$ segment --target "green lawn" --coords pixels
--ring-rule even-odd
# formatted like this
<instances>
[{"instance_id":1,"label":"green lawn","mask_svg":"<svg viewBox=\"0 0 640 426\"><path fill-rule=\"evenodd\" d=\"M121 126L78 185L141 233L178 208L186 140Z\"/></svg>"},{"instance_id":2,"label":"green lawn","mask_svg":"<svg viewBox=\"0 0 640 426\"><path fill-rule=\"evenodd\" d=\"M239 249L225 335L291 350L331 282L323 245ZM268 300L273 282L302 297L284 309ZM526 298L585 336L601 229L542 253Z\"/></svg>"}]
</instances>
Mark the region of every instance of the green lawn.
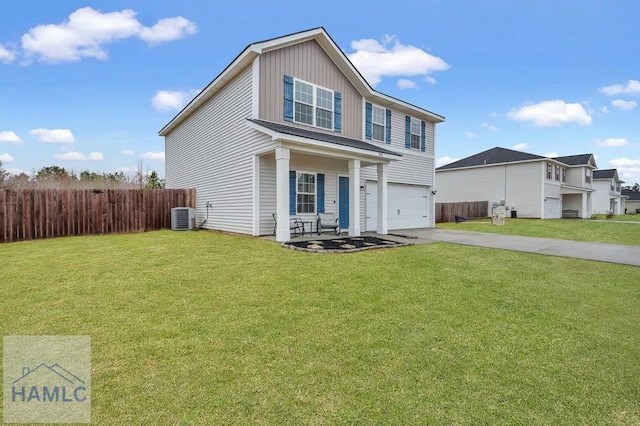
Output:
<instances>
[{"instance_id":1,"label":"green lawn","mask_svg":"<svg viewBox=\"0 0 640 426\"><path fill-rule=\"evenodd\" d=\"M621 223L592 220L560 219L547 220L531 219L513 219L507 218L503 226L493 226L490 219L476 220L471 220L459 223L438 223L436 228L455 230L460 230L495 233L572 240L634 245L640 245L640 223ZM640 220L640 215L626 215L630 217L637 216Z\"/></svg>"},{"instance_id":2,"label":"green lawn","mask_svg":"<svg viewBox=\"0 0 640 426\"><path fill-rule=\"evenodd\" d=\"M90 335L92 339L92 422L99 425L266 424L527 424L640 424L640 268L619 265L445 244L431 244L337 255L304 253L285 249L270 241L208 232L159 232L141 234L67 238L1 245L0 326L3 335Z\"/></svg>"},{"instance_id":3,"label":"green lawn","mask_svg":"<svg viewBox=\"0 0 640 426\"><path fill-rule=\"evenodd\" d=\"M629 221L640 222L640 214L634 214L636 213L632 214L615 215L611 217L607 217L607 215L601 214L596 214L591 217L594 219L600 220L617 221Z\"/></svg>"}]
</instances>

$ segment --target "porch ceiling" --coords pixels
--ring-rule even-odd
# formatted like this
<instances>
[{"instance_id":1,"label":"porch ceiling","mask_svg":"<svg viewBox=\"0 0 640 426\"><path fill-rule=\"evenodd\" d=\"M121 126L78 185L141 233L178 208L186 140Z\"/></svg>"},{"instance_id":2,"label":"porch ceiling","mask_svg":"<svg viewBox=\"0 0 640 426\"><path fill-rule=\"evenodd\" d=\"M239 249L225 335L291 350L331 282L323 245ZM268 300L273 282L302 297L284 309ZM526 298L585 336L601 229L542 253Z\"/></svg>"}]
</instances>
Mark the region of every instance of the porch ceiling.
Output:
<instances>
[{"instance_id":1,"label":"porch ceiling","mask_svg":"<svg viewBox=\"0 0 640 426\"><path fill-rule=\"evenodd\" d=\"M595 190L587 188L577 187L566 185L562 185L561 187L561 191L560 191L562 195L581 194L590 193L595 191Z\"/></svg>"}]
</instances>

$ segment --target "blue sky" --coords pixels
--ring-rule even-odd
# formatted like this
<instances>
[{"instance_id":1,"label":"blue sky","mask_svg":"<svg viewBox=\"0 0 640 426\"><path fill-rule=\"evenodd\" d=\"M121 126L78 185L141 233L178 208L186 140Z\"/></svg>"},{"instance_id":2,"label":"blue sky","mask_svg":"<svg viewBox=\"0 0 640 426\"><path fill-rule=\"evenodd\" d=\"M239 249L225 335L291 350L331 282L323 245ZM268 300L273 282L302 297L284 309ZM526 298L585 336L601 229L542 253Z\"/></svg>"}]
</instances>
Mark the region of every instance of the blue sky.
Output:
<instances>
[{"instance_id":1,"label":"blue sky","mask_svg":"<svg viewBox=\"0 0 640 426\"><path fill-rule=\"evenodd\" d=\"M295 0L173 1L68 1L60 2L4 2L0 19L0 160L10 172L28 172L53 164L77 171L135 171L138 166L164 174L164 143L157 133L187 101L208 83L250 43L322 25L376 89L445 116L447 121L437 126L436 155L439 165L497 146L518 149L541 155L595 153L599 169L616 167L627 183L640 182L640 34L635 0L444 1L352 2L324 0L320 6Z\"/></svg>"}]
</instances>

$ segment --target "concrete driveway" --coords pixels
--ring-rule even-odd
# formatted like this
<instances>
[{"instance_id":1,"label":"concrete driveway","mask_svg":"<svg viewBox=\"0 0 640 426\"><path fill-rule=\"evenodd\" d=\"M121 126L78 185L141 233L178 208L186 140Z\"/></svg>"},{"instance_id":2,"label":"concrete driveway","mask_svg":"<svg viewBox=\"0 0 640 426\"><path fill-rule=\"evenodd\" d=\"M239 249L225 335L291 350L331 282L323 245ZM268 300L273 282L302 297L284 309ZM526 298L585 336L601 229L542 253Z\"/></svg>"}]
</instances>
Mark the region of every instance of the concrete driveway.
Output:
<instances>
[{"instance_id":1,"label":"concrete driveway","mask_svg":"<svg viewBox=\"0 0 640 426\"><path fill-rule=\"evenodd\" d=\"M440 229L414 229L393 232L398 235L405 235L412 238L411 241L417 244L432 242L441 242L519 251L547 255L566 257L640 266L640 246L622 245L604 243L582 242L566 240L494 234L477 232L444 230Z\"/></svg>"}]
</instances>

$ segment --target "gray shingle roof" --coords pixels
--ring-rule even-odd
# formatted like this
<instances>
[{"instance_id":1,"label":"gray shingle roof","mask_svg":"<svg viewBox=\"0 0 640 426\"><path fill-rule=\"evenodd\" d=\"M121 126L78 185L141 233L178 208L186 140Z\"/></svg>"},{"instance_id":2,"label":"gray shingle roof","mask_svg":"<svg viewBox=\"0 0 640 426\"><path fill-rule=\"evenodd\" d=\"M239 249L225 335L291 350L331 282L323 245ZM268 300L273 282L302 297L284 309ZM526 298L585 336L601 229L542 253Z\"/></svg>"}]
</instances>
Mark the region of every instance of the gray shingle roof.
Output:
<instances>
[{"instance_id":1,"label":"gray shingle roof","mask_svg":"<svg viewBox=\"0 0 640 426\"><path fill-rule=\"evenodd\" d=\"M636 191L627 190L623 189L621 192L621 194L625 196L629 196L629 200L636 201L640 201L640 192Z\"/></svg>"},{"instance_id":2,"label":"gray shingle roof","mask_svg":"<svg viewBox=\"0 0 640 426\"><path fill-rule=\"evenodd\" d=\"M609 179L614 178L616 173L616 169L607 169L603 170L595 170L593 173L593 179Z\"/></svg>"},{"instance_id":3,"label":"gray shingle roof","mask_svg":"<svg viewBox=\"0 0 640 426\"><path fill-rule=\"evenodd\" d=\"M568 156L556 157L554 159L570 166L586 165L590 164L589 162L592 157L592 154L580 154L578 155L572 155Z\"/></svg>"},{"instance_id":4,"label":"gray shingle roof","mask_svg":"<svg viewBox=\"0 0 640 426\"><path fill-rule=\"evenodd\" d=\"M391 151L390 151L371 143L360 140L327 133L319 132L272 122L256 119L247 119L249 121L276 132L293 136L308 138L343 146L398 156L402 155Z\"/></svg>"},{"instance_id":5,"label":"gray shingle roof","mask_svg":"<svg viewBox=\"0 0 640 426\"><path fill-rule=\"evenodd\" d=\"M482 165L499 164L523 161L547 159L546 157L498 147L496 147L486 151L470 156L449 164L437 168L437 170L442 170L458 168L478 166Z\"/></svg>"}]
</instances>

